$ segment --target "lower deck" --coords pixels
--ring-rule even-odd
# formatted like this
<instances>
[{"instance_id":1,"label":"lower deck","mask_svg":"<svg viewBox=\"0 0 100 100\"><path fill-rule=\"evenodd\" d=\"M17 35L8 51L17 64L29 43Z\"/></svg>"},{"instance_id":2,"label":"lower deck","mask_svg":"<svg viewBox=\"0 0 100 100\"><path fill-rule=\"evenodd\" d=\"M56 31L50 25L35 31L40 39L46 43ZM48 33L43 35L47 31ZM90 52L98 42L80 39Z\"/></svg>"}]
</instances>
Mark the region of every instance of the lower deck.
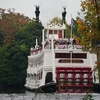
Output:
<instances>
[{"instance_id":1,"label":"lower deck","mask_svg":"<svg viewBox=\"0 0 100 100\"><path fill-rule=\"evenodd\" d=\"M54 83L53 79L53 75L52 71L50 71L46 72L45 70L41 73L36 76L41 76L41 79L35 80L38 78L34 77L36 78L34 79L33 75L28 75L26 82L26 83L25 87L29 90L41 92L48 93L56 92L59 93L100 93L100 84L98 83L94 83L95 78L93 74L92 69L91 67L63 67L59 66L61 67L56 67L55 70L56 77L55 77L56 79ZM40 86L40 83L43 82L43 85Z\"/></svg>"}]
</instances>

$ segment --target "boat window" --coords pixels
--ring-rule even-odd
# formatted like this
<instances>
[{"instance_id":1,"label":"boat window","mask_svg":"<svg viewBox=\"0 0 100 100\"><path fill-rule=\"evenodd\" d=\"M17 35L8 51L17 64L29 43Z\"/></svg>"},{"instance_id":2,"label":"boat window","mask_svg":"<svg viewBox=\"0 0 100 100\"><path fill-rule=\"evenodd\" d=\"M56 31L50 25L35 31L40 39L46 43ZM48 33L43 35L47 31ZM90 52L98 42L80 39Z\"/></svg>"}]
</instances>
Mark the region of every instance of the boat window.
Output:
<instances>
[{"instance_id":1,"label":"boat window","mask_svg":"<svg viewBox=\"0 0 100 100\"><path fill-rule=\"evenodd\" d=\"M82 58L86 59L87 58L87 54L85 53L73 53L72 56L72 58Z\"/></svg>"},{"instance_id":2,"label":"boat window","mask_svg":"<svg viewBox=\"0 0 100 100\"><path fill-rule=\"evenodd\" d=\"M57 34L57 30L54 30L54 34Z\"/></svg>"},{"instance_id":3,"label":"boat window","mask_svg":"<svg viewBox=\"0 0 100 100\"><path fill-rule=\"evenodd\" d=\"M71 54L69 53L55 53L55 58L70 58L71 56ZM86 59L87 58L87 54L85 53L72 53L72 58L81 58Z\"/></svg>"},{"instance_id":4,"label":"boat window","mask_svg":"<svg viewBox=\"0 0 100 100\"><path fill-rule=\"evenodd\" d=\"M49 34L52 34L53 33L52 30L49 30Z\"/></svg>"},{"instance_id":5,"label":"boat window","mask_svg":"<svg viewBox=\"0 0 100 100\"><path fill-rule=\"evenodd\" d=\"M55 53L55 58L70 58L70 53Z\"/></svg>"},{"instance_id":6,"label":"boat window","mask_svg":"<svg viewBox=\"0 0 100 100\"><path fill-rule=\"evenodd\" d=\"M39 75L39 79L42 79L42 72L40 72Z\"/></svg>"}]
</instances>

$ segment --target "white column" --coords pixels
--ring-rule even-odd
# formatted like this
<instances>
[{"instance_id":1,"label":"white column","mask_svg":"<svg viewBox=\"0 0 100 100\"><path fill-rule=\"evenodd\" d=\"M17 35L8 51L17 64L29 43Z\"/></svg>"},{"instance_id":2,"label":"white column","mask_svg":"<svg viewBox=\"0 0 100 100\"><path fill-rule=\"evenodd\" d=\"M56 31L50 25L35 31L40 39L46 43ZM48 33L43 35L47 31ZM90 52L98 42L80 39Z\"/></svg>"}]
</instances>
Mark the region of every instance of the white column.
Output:
<instances>
[{"instance_id":1,"label":"white column","mask_svg":"<svg viewBox=\"0 0 100 100\"><path fill-rule=\"evenodd\" d=\"M62 37L64 40L64 30L62 30Z\"/></svg>"},{"instance_id":2,"label":"white column","mask_svg":"<svg viewBox=\"0 0 100 100\"><path fill-rule=\"evenodd\" d=\"M58 29L57 32L57 39L59 39L58 36Z\"/></svg>"},{"instance_id":3,"label":"white column","mask_svg":"<svg viewBox=\"0 0 100 100\"><path fill-rule=\"evenodd\" d=\"M71 49L70 54L70 58L71 68L73 64L72 59L73 61L72 55L73 51Z\"/></svg>"},{"instance_id":4,"label":"white column","mask_svg":"<svg viewBox=\"0 0 100 100\"><path fill-rule=\"evenodd\" d=\"M50 39L49 36L50 38L49 34L49 30L47 28L47 31L46 36L48 41Z\"/></svg>"},{"instance_id":5,"label":"white column","mask_svg":"<svg viewBox=\"0 0 100 100\"><path fill-rule=\"evenodd\" d=\"M54 46L53 39L53 35L52 38L52 67L53 79L54 83L56 81L55 78L55 56L54 53L55 55L54 50Z\"/></svg>"},{"instance_id":6,"label":"white column","mask_svg":"<svg viewBox=\"0 0 100 100\"><path fill-rule=\"evenodd\" d=\"M73 21L72 23L73 18L72 20L72 13L71 15L71 32L70 37L72 40L72 27Z\"/></svg>"},{"instance_id":7,"label":"white column","mask_svg":"<svg viewBox=\"0 0 100 100\"><path fill-rule=\"evenodd\" d=\"M96 78L96 82L95 83L99 83L99 78L98 78L99 76L98 76L98 69L97 69L94 71L95 77ZM94 61L97 61L97 55L96 54L92 54L94 65L93 67L95 68L94 66L96 66L96 65Z\"/></svg>"},{"instance_id":8,"label":"white column","mask_svg":"<svg viewBox=\"0 0 100 100\"><path fill-rule=\"evenodd\" d=\"M94 66L93 62L93 58L92 54L89 53L90 57L89 55L90 62L90 66L93 71L93 65ZM94 79L95 81L94 77L95 73L93 72L92 75L93 79L93 83L95 83L95 82ZM88 53L87 54L88 56Z\"/></svg>"},{"instance_id":9,"label":"white column","mask_svg":"<svg viewBox=\"0 0 100 100\"><path fill-rule=\"evenodd\" d=\"M38 41L36 37L36 47L38 45Z\"/></svg>"},{"instance_id":10,"label":"white column","mask_svg":"<svg viewBox=\"0 0 100 100\"><path fill-rule=\"evenodd\" d=\"M89 57L90 61L90 66L92 69L93 71L93 66L94 66L93 62L93 58L92 54L89 54L90 56L89 55L90 59Z\"/></svg>"},{"instance_id":11,"label":"white column","mask_svg":"<svg viewBox=\"0 0 100 100\"><path fill-rule=\"evenodd\" d=\"M46 77L44 76L46 76L46 72L43 70L42 74L42 78L41 83L40 81L41 86L45 84Z\"/></svg>"},{"instance_id":12,"label":"white column","mask_svg":"<svg viewBox=\"0 0 100 100\"><path fill-rule=\"evenodd\" d=\"M44 28L42 31L42 46L44 52Z\"/></svg>"}]
</instances>

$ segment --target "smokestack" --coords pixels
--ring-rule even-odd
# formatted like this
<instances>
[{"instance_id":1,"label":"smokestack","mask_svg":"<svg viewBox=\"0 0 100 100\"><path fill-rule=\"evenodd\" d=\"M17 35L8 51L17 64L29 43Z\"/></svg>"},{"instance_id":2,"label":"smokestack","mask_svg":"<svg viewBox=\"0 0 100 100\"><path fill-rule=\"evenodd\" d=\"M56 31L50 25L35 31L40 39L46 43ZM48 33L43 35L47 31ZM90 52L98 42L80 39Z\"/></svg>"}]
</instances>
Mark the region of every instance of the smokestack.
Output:
<instances>
[{"instance_id":1,"label":"smokestack","mask_svg":"<svg viewBox=\"0 0 100 100\"><path fill-rule=\"evenodd\" d=\"M62 14L62 25L64 23L65 25L66 21L66 19L65 21L66 17L66 12L67 14L66 9L64 6L64 10Z\"/></svg>"},{"instance_id":2,"label":"smokestack","mask_svg":"<svg viewBox=\"0 0 100 100\"><path fill-rule=\"evenodd\" d=\"M35 16L36 14L36 44L35 49L38 45L38 41L39 33L39 17L40 11L39 10L39 6L36 5L35 8L36 6Z\"/></svg>"},{"instance_id":3,"label":"smokestack","mask_svg":"<svg viewBox=\"0 0 100 100\"><path fill-rule=\"evenodd\" d=\"M35 16L36 14L36 37L40 36L39 35L39 17L40 11L39 10L39 6L36 5L35 8L36 6Z\"/></svg>"}]
</instances>

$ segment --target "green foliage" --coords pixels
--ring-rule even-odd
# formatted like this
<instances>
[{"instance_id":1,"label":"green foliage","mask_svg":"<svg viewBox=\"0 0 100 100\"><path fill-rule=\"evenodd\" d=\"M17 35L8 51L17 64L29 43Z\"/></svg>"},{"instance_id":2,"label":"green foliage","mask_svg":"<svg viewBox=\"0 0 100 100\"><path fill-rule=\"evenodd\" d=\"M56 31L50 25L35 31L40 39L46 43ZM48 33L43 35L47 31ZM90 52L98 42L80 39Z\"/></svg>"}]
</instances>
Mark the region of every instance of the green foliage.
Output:
<instances>
[{"instance_id":1,"label":"green foliage","mask_svg":"<svg viewBox=\"0 0 100 100\"><path fill-rule=\"evenodd\" d=\"M0 84L3 83L1 84L6 84L7 83L6 78L8 81L8 75L11 71L11 70L8 65L9 65L9 60L7 59L9 55L9 53L7 51L7 47L6 46L2 46L1 48L0 46L0 77L1 75L0 80Z\"/></svg>"},{"instance_id":2,"label":"green foliage","mask_svg":"<svg viewBox=\"0 0 100 100\"><path fill-rule=\"evenodd\" d=\"M78 28L77 21L77 17L76 20L72 18L72 34L78 37L80 37L80 34L78 32Z\"/></svg>"},{"instance_id":3,"label":"green foliage","mask_svg":"<svg viewBox=\"0 0 100 100\"><path fill-rule=\"evenodd\" d=\"M0 33L0 46L4 45L3 44L3 36L1 32Z\"/></svg>"},{"instance_id":4,"label":"green foliage","mask_svg":"<svg viewBox=\"0 0 100 100\"><path fill-rule=\"evenodd\" d=\"M30 20L27 24L23 23L22 27L21 24L22 23L17 23L17 25L20 25L21 27L17 29L19 30L14 31L14 34L13 32L15 38L13 39L16 39L12 42L9 42L9 45L5 45L4 41L3 43L4 38L4 34L2 34L3 30L0 30L0 77L1 75L0 80L0 85L8 86L11 85L20 85L25 84L26 75L26 71L28 63L28 61L27 56L29 55L31 46L34 46L35 45L36 33L35 28L36 26L34 18L33 20ZM41 32L43 27L40 21L39 26L39 38L38 36L39 43L41 43L41 39L42 35ZM27 18L23 16L21 17L19 13L18 16L22 18ZM15 26L16 22L17 21L13 21L13 26L14 24ZM13 34L8 33L7 35L11 36ZM14 28L10 28L11 33L13 29ZM19 20L16 18L18 17L14 18L14 20ZM12 17L10 16L11 20L13 16ZM7 18L8 22L10 21ZM12 16L12 12L10 12L11 14ZM5 31L6 33L6 29L5 27ZM2 22L2 19L1 20Z\"/></svg>"},{"instance_id":5,"label":"green foliage","mask_svg":"<svg viewBox=\"0 0 100 100\"><path fill-rule=\"evenodd\" d=\"M91 94L87 94L85 97L85 98L82 99L84 100L94 100L92 95Z\"/></svg>"},{"instance_id":6,"label":"green foliage","mask_svg":"<svg viewBox=\"0 0 100 100\"><path fill-rule=\"evenodd\" d=\"M78 32L79 32L81 37L80 40L80 44L84 47L83 49L84 51L88 51L88 52L97 54L97 63L96 61L97 66L94 66L96 67L92 70L96 71L94 70L99 69L98 72L99 70L99 81L100 79L100 11L99 7L100 9L100 4L99 0L83 0L82 2L81 0L81 5L82 7L80 15L84 14L83 15L84 17L79 16L77 23L78 21Z\"/></svg>"},{"instance_id":7,"label":"green foliage","mask_svg":"<svg viewBox=\"0 0 100 100\"><path fill-rule=\"evenodd\" d=\"M31 20L27 26L28 27L26 27L22 29L18 31L20 32L17 32L16 37L16 41L20 41L21 44L23 44L23 42L30 47L35 45L36 33L36 28L35 30L36 25L34 20ZM42 38L42 31L43 27L41 23L39 23L39 35L38 39L39 41L39 45L41 42L41 38L42 40L41 36Z\"/></svg>"},{"instance_id":8,"label":"green foliage","mask_svg":"<svg viewBox=\"0 0 100 100\"><path fill-rule=\"evenodd\" d=\"M98 17L100 20L99 16L100 17L98 14L99 11L100 13L100 8L99 10L100 4L98 0L96 0L98 2L94 2L96 1L94 0L85 0L81 2L82 9L81 12L83 14L84 18L83 18L80 16L79 15L78 22L78 32L80 33L81 37L81 43L80 41L81 45L85 46L84 47L84 50L87 51L91 52L92 53L97 53L98 51L98 50L97 46L100 40L100 34L99 36L100 31L98 29ZM96 7L96 3L98 6L99 7ZM98 12L95 11L98 9ZM99 23L100 25L100 22Z\"/></svg>"},{"instance_id":9,"label":"green foliage","mask_svg":"<svg viewBox=\"0 0 100 100\"><path fill-rule=\"evenodd\" d=\"M50 24L57 24L55 25L59 24L62 24L62 19L58 17L54 17L49 23Z\"/></svg>"},{"instance_id":10,"label":"green foliage","mask_svg":"<svg viewBox=\"0 0 100 100\"><path fill-rule=\"evenodd\" d=\"M13 77L10 78L11 81L9 81L11 85L12 84L22 84L20 82L20 78L23 84L25 83L26 70L27 66L27 57L29 50L30 49L26 48L26 45L22 44L24 45L20 45L18 42L16 43L11 44L8 48L8 52L10 53L9 57L10 61L9 60L9 65L12 70L13 74Z\"/></svg>"},{"instance_id":11,"label":"green foliage","mask_svg":"<svg viewBox=\"0 0 100 100\"><path fill-rule=\"evenodd\" d=\"M15 41L15 33L20 29L24 27L29 23L30 19L22 14L18 13L16 13L15 14L14 9L10 9L6 10L4 9L0 9L0 32L1 32L4 39L3 38L3 43L6 45L8 45L13 42Z\"/></svg>"}]
</instances>

